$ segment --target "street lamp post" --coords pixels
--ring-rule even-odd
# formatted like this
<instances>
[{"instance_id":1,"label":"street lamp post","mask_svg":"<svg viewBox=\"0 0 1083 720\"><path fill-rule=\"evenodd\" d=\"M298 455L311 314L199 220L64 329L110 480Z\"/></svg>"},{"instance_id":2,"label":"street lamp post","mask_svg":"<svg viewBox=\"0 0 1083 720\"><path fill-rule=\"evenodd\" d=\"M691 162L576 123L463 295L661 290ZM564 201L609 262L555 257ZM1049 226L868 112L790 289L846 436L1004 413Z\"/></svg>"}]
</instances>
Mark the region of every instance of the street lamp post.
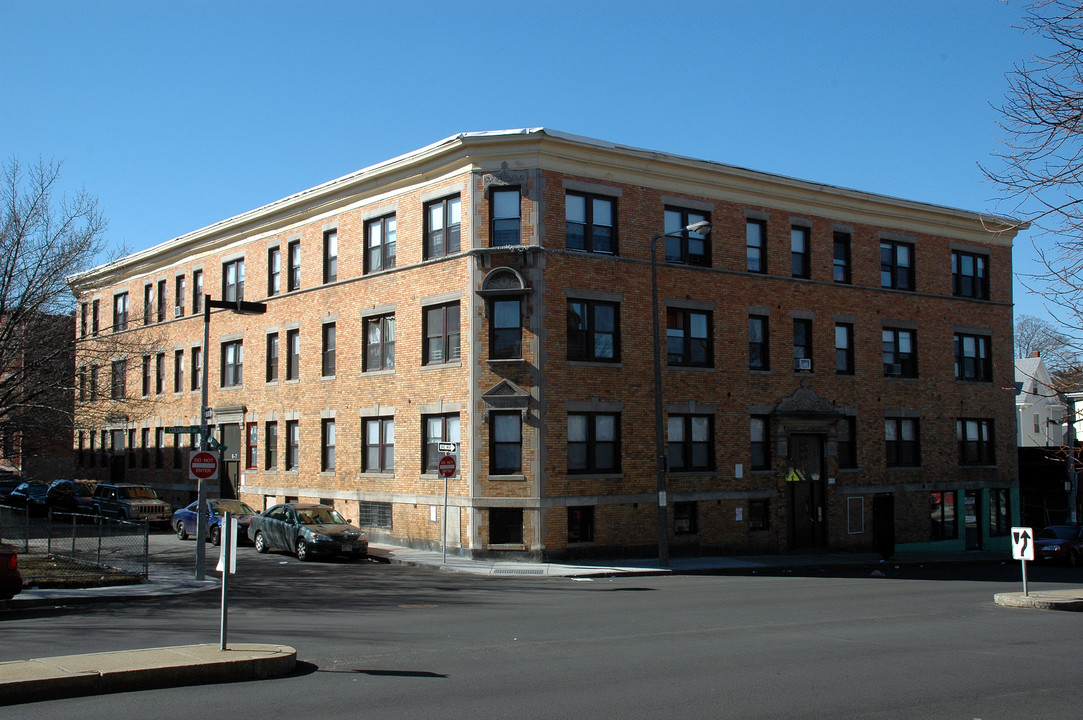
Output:
<instances>
[{"instance_id":1,"label":"street lamp post","mask_svg":"<svg viewBox=\"0 0 1083 720\"><path fill-rule=\"evenodd\" d=\"M208 424L210 412L208 394L209 328L210 316L212 308L225 309L245 315L266 313L266 303L246 302L239 299L234 301L220 300L212 300L208 294L203 297L203 334L201 378L200 441L200 450L209 450ZM207 492L204 480L197 480L196 566L195 571L195 580L203 580L205 576L205 542L207 530L207 519L206 512ZM219 462L219 472L222 472L222 464Z\"/></svg>"},{"instance_id":2,"label":"street lamp post","mask_svg":"<svg viewBox=\"0 0 1083 720\"><path fill-rule=\"evenodd\" d=\"M668 515L666 495L666 476L667 468L664 427L661 350L661 342L657 270L657 240L686 232L704 235L710 231L711 225L708 221L699 221L678 229L653 236L650 244L651 266L651 285L653 336L653 362L656 474L658 499L657 510L659 564L663 567L669 566L668 525Z\"/></svg>"}]
</instances>

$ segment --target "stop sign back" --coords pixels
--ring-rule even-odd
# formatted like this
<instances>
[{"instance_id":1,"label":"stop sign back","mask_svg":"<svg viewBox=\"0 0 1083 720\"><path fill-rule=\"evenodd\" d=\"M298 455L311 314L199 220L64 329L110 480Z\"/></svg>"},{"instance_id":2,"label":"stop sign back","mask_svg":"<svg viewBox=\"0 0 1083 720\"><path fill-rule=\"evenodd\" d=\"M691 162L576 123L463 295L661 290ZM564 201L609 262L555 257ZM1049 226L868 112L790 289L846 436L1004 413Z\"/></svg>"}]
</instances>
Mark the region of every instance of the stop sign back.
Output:
<instances>
[{"instance_id":1,"label":"stop sign back","mask_svg":"<svg viewBox=\"0 0 1083 720\"><path fill-rule=\"evenodd\" d=\"M209 451L196 451L191 454L189 460L189 478L195 480L213 480L218 478L219 468L219 460L217 452Z\"/></svg>"}]
</instances>

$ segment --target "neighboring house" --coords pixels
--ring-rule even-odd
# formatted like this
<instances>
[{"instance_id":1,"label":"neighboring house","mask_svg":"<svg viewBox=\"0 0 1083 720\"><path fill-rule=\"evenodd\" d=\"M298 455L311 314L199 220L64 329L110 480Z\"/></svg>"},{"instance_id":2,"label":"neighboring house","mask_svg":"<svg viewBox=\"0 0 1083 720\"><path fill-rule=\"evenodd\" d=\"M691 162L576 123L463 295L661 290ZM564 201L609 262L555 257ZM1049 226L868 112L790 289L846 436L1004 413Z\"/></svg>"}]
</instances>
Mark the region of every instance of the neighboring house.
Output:
<instances>
[{"instance_id":1,"label":"neighboring house","mask_svg":"<svg viewBox=\"0 0 1083 720\"><path fill-rule=\"evenodd\" d=\"M1041 357L1036 352L1027 358L1015 359L1015 375L1017 426L1017 446L1022 447L1060 447L1064 445L1067 404L1062 396L1053 388L1052 379Z\"/></svg>"},{"instance_id":2,"label":"neighboring house","mask_svg":"<svg viewBox=\"0 0 1083 720\"><path fill-rule=\"evenodd\" d=\"M1007 548L1010 528L1019 515L1012 381L1012 238L1025 223L909 201L535 128L460 134L109 263L69 279L80 308L76 445L83 475L149 481L173 503L187 503L195 490L183 462L200 419L200 368L208 362L210 422L225 447L226 488L258 508L291 499L326 501L367 529L370 539L481 556L548 558L653 555L667 542L674 554L869 549L897 543L903 549ZM86 354L106 337L154 335L154 346L96 363ZM265 315L214 311L204 348L203 302L211 298L266 302ZM444 482L439 460L448 446L458 448L458 475ZM657 293L652 295L652 249L657 241ZM138 417L124 412L123 401L141 398ZM656 423L656 382L662 420Z\"/></svg>"}]
</instances>

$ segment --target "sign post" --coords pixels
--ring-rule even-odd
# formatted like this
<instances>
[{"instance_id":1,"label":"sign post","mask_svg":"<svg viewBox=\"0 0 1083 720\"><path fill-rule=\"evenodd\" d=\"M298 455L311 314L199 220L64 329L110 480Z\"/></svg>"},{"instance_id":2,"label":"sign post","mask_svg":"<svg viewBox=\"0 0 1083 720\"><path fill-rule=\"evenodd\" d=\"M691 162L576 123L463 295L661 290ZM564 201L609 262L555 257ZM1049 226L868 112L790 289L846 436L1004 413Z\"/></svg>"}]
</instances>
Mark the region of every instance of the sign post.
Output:
<instances>
[{"instance_id":1,"label":"sign post","mask_svg":"<svg viewBox=\"0 0 1083 720\"><path fill-rule=\"evenodd\" d=\"M1035 556L1034 552L1033 533L1032 528L1026 527L1013 527L1011 531L1013 558L1021 561L1022 567L1022 573L1023 591L1024 597L1028 597L1028 592L1026 566L1027 561L1033 561Z\"/></svg>"},{"instance_id":2,"label":"sign post","mask_svg":"<svg viewBox=\"0 0 1083 720\"><path fill-rule=\"evenodd\" d=\"M216 569L222 573L222 585L220 631L220 650L227 651L228 586L229 575L236 573L236 556L238 525L237 519L231 516L231 512L225 511L222 522L221 555Z\"/></svg>"},{"instance_id":3,"label":"sign post","mask_svg":"<svg viewBox=\"0 0 1083 720\"><path fill-rule=\"evenodd\" d=\"M448 484L449 478L458 476L458 445L454 443L442 443L438 445L438 450L443 454L438 463L438 472L444 479L444 498L442 518L442 564L446 564L447 536L448 492Z\"/></svg>"}]
</instances>

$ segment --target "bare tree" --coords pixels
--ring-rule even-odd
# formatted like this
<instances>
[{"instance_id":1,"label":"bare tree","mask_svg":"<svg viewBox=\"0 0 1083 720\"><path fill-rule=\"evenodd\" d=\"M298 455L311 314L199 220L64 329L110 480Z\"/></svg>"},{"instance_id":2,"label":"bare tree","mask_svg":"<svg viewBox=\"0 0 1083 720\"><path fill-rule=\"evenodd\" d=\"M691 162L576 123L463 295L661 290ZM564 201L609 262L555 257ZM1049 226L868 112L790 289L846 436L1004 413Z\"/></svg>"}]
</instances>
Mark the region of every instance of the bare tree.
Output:
<instances>
[{"instance_id":1,"label":"bare tree","mask_svg":"<svg viewBox=\"0 0 1083 720\"><path fill-rule=\"evenodd\" d=\"M1052 371L1081 364L1080 355L1077 346L1069 336L1062 332L1053 324L1043 319L1028 315L1019 315L1016 319L1014 332L1016 358L1029 358L1036 352L1045 360L1046 366Z\"/></svg>"}]
</instances>

